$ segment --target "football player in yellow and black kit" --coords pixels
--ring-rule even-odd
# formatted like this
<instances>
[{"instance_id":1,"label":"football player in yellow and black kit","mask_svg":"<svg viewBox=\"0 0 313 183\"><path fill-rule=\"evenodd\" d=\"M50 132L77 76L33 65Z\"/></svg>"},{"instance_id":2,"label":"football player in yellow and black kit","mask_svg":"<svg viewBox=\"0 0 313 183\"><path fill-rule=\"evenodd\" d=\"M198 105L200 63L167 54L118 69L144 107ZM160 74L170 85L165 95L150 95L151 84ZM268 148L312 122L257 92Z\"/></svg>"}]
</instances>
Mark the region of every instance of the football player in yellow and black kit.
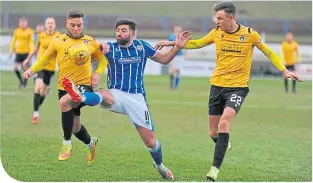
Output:
<instances>
[{"instance_id":1,"label":"football player in yellow and black kit","mask_svg":"<svg viewBox=\"0 0 313 183\"><path fill-rule=\"evenodd\" d=\"M212 30L205 36L197 40L189 40L184 48L187 49L198 49L214 43L216 44L216 67L210 79L211 89L209 99L209 123L210 135L216 144L214 154L213 165L206 177L208 181L215 181L218 176L219 170L225 155L227 149L230 149L229 134L230 125L232 120L238 112L243 102L249 91L248 84L252 62L253 47L257 47L269 58L276 68L283 72L286 78L290 78L301 81L296 74L288 71L276 53L269 48L261 39L258 33L251 28L243 26L237 23L235 19L236 9L233 2L221 2L216 4L213 8L215 12L216 22L218 26ZM157 44L155 48L161 48L164 46L172 46L176 43L164 41Z\"/></svg>"},{"instance_id":2,"label":"football player in yellow and black kit","mask_svg":"<svg viewBox=\"0 0 313 183\"><path fill-rule=\"evenodd\" d=\"M13 37L11 42L10 49L9 57L11 58L13 54L14 51L16 55L14 66L14 70L19 80L20 84L19 83L19 88L25 87L27 83L27 79L23 80L20 73L19 68L22 64L24 60L28 57L28 54L32 52L34 48L34 31L30 28L28 26L28 22L26 18L22 17L20 18L19 19L19 27L14 30ZM23 66L22 69L24 69Z\"/></svg>"},{"instance_id":3,"label":"football player in yellow and black kit","mask_svg":"<svg viewBox=\"0 0 313 183\"><path fill-rule=\"evenodd\" d=\"M301 58L299 50L299 46L297 42L293 39L293 35L290 31L289 33L287 33L285 41L284 40L281 44L281 56L283 61L285 65L288 70L294 72L296 71L296 66L295 68L296 62L300 63L301 62ZM285 92L288 93L288 80L286 77L284 80L285 90ZM296 82L294 79L292 82L292 89L293 93L296 93Z\"/></svg>"},{"instance_id":4,"label":"football player in yellow and black kit","mask_svg":"<svg viewBox=\"0 0 313 183\"><path fill-rule=\"evenodd\" d=\"M27 78L40 71L47 65L52 58L56 57L59 72L58 81L60 108L62 112L62 126L64 134L63 144L59 156L59 160L65 160L69 158L72 149L71 134L73 132L77 138L87 145L87 157L88 163L93 163L95 159L95 151L98 140L95 136L91 138L84 126L80 124L80 108L86 104L74 102L67 92L65 90L62 84L64 78L70 78L81 92L88 91L92 93L94 87L98 85L100 79L100 75L104 72L107 66L107 60L103 53L100 49L99 45L94 38L83 33L84 28L84 24L83 20L84 14L75 9L71 9L67 15L66 26L68 30L68 34L63 34L53 39L46 51L31 68L24 72L24 77ZM99 62L97 69L93 74L91 70L91 57Z\"/></svg>"},{"instance_id":5,"label":"football player in yellow and black kit","mask_svg":"<svg viewBox=\"0 0 313 183\"><path fill-rule=\"evenodd\" d=\"M33 117L32 122L33 124L37 124L39 120L39 107L43 102L47 93L48 87L50 84L51 77L54 75L56 68L56 59L54 56L49 62L44 68L44 69L39 72L38 72L37 76L35 80L34 99L33 101L34 105ZM45 22L45 31L39 33L37 37L37 42L36 46L34 50L27 58L23 63L24 67L28 65L31 60L31 59L38 51L37 60L44 54L44 53L48 47L52 40L54 38L60 35L60 32L56 31L56 26L55 19L51 17L48 17Z\"/></svg>"}]
</instances>

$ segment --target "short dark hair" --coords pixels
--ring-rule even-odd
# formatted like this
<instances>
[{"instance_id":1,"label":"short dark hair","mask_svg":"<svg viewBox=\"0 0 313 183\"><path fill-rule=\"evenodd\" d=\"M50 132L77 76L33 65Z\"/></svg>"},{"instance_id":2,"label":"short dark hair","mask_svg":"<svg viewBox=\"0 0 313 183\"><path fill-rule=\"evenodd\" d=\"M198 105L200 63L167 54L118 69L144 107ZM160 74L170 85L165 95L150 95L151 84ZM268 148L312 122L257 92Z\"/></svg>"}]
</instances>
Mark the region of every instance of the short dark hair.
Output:
<instances>
[{"instance_id":1,"label":"short dark hair","mask_svg":"<svg viewBox=\"0 0 313 183\"><path fill-rule=\"evenodd\" d=\"M116 24L116 28L121 25L128 25L130 28L131 29L134 31L136 30L136 24L134 20L128 19L121 19L123 20L119 20Z\"/></svg>"},{"instance_id":2,"label":"short dark hair","mask_svg":"<svg viewBox=\"0 0 313 183\"><path fill-rule=\"evenodd\" d=\"M229 2L229 1L227 2L220 2L214 5L213 8L213 9L215 13L221 10L224 10L226 14L230 15L235 16L236 12L236 8L233 2Z\"/></svg>"},{"instance_id":3,"label":"short dark hair","mask_svg":"<svg viewBox=\"0 0 313 183\"><path fill-rule=\"evenodd\" d=\"M20 21L26 21L28 20L24 17L20 17L19 20Z\"/></svg>"},{"instance_id":4,"label":"short dark hair","mask_svg":"<svg viewBox=\"0 0 313 183\"><path fill-rule=\"evenodd\" d=\"M84 16L84 14L80 11L74 8L69 10L67 15L67 19L79 18L83 18Z\"/></svg>"}]
</instances>

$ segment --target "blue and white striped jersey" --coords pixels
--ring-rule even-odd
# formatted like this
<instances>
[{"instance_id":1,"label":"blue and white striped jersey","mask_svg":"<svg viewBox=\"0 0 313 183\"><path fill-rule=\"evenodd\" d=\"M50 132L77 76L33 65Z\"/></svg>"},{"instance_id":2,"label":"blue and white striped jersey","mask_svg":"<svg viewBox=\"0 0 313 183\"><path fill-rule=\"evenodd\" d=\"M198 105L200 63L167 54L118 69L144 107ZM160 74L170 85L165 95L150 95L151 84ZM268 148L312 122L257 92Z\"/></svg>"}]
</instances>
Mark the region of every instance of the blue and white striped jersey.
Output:
<instances>
[{"instance_id":1,"label":"blue and white striped jersey","mask_svg":"<svg viewBox=\"0 0 313 183\"><path fill-rule=\"evenodd\" d=\"M108 76L107 74L108 79L107 84L109 89L118 89L125 92L132 93L145 93L143 77L146 64L148 57L153 57L157 52L151 45L146 42L142 40L133 40L133 44L128 47L124 47L120 45L116 42L111 43L111 42L106 43L110 46L110 51L105 55L107 58L109 63L108 66Z\"/></svg>"}]
</instances>

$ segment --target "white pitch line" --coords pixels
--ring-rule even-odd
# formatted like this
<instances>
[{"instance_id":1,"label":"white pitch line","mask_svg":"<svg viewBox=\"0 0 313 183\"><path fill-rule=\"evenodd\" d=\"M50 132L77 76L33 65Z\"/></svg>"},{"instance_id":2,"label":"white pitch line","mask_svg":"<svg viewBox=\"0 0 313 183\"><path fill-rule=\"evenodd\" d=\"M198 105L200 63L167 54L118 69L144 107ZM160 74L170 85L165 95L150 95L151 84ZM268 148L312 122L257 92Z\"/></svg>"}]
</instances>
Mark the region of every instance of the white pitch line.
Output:
<instances>
[{"instance_id":1,"label":"white pitch line","mask_svg":"<svg viewBox=\"0 0 313 183\"><path fill-rule=\"evenodd\" d=\"M184 105L193 106L204 106L202 107L208 106L208 102L200 102L186 101L182 101L164 100L151 100L152 104L169 105L179 105L186 106ZM305 110L311 110L312 108L312 106L294 106L296 105L290 106L286 106L268 105L246 105L244 103L242 108L254 108L271 109L288 109Z\"/></svg>"}]
</instances>

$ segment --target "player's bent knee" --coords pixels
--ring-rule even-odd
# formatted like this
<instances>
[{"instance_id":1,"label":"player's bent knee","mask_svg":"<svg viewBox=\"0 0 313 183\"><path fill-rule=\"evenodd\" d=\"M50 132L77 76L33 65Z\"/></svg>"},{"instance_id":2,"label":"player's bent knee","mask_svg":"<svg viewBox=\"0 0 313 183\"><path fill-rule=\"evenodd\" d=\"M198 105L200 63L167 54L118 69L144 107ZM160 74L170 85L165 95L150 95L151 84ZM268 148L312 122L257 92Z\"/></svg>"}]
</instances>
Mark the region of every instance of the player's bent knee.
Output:
<instances>
[{"instance_id":1,"label":"player's bent knee","mask_svg":"<svg viewBox=\"0 0 313 183\"><path fill-rule=\"evenodd\" d=\"M109 106L114 104L114 99L113 95L109 92L105 90L98 90L97 92L101 94L103 98L103 100L101 104L101 105L105 106Z\"/></svg>"},{"instance_id":2,"label":"player's bent knee","mask_svg":"<svg viewBox=\"0 0 313 183\"><path fill-rule=\"evenodd\" d=\"M59 102L60 107L61 111L66 112L64 111L68 111L72 108L70 104L71 100L70 98L65 95L65 96L62 97Z\"/></svg>"},{"instance_id":3,"label":"player's bent knee","mask_svg":"<svg viewBox=\"0 0 313 183\"><path fill-rule=\"evenodd\" d=\"M145 143L146 147L150 148L154 148L156 144L155 143L155 139L153 138L145 140L144 141L144 145Z\"/></svg>"},{"instance_id":4,"label":"player's bent knee","mask_svg":"<svg viewBox=\"0 0 313 183\"><path fill-rule=\"evenodd\" d=\"M219 115L209 115L209 123L212 124L218 124L220 120L221 116Z\"/></svg>"},{"instance_id":5,"label":"player's bent knee","mask_svg":"<svg viewBox=\"0 0 313 183\"><path fill-rule=\"evenodd\" d=\"M216 137L218 133L218 132L217 128L216 130L210 130L209 135L211 137Z\"/></svg>"},{"instance_id":6,"label":"player's bent knee","mask_svg":"<svg viewBox=\"0 0 313 183\"><path fill-rule=\"evenodd\" d=\"M225 107L224 112L223 110L223 115L221 117L221 121L223 118L223 120L227 119L225 120L232 120L232 119L237 113L237 111L231 107Z\"/></svg>"},{"instance_id":7,"label":"player's bent knee","mask_svg":"<svg viewBox=\"0 0 313 183\"><path fill-rule=\"evenodd\" d=\"M228 133L230 128L230 121L224 119L223 121L222 118L218 126L218 133Z\"/></svg>"}]
</instances>

